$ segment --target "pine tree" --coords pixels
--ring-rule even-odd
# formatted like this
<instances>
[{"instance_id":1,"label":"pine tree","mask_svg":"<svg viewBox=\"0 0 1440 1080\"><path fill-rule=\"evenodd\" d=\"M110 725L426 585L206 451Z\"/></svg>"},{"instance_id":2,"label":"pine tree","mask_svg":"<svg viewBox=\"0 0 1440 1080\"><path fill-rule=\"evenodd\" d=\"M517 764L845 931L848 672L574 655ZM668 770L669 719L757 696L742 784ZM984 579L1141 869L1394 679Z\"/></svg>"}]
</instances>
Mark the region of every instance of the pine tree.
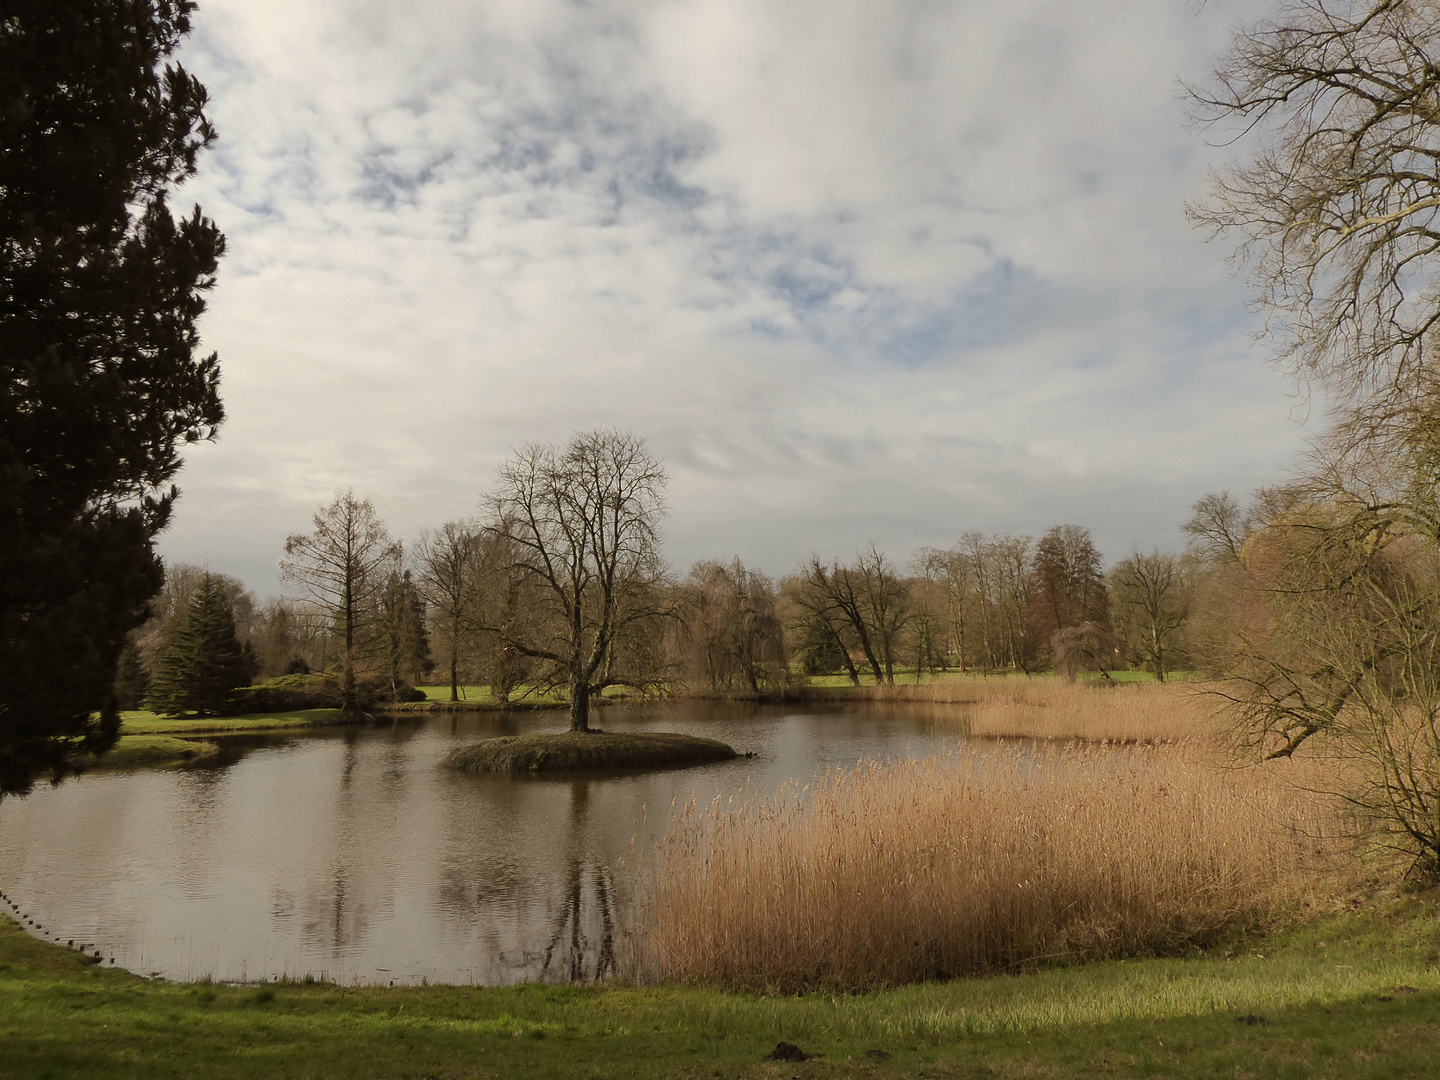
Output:
<instances>
[{"instance_id":1,"label":"pine tree","mask_svg":"<svg viewBox=\"0 0 1440 1080\"><path fill-rule=\"evenodd\" d=\"M398 693L402 685L409 686L417 683L434 668L426 625L425 604L409 570L390 572L380 598L382 631L385 639L386 671L392 693Z\"/></svg>"},{"instance_id":2,"label":"pine tree","mask_svg":"<svg viewBox=\"0 0 1440 1080\"><path fill-rule=\"evenodd\" d=\"M232 706L234 689L250 682L243 650L236 637L233 615L223 587L216 577L207 575L188 607L185 620L160 663L147 703L153 710L169 715L192 714L198 716L223 714Z\"/></svg>"},{"instance_id":3,"label":"pine tree","mask_svg":"<svg viewBox=\"0 0 1440 1080\"><path fill-rule=\"evenodd\" d=\"M222 234L200 211L173 213L166 196L195 171L197 156L212 139L204 87L172 59L195 8L192 0L6 0L0 19L0 659L0 796L27 790L38 776L64 776L76 751L103 752L119 734L114 685L127 634L144 621L163 576L151 543L170 515L181 445L208 437L222 418L217 357L200 355L197 322L225 245Z\"/></svg>"},{"instance_id":4,"label":"pine tree","mask_svg":"<svg viewBox=\"0 0 1440 1080\"><path fill-rule=\"evenodd\" d=\"M133 639L128 638L120 657L114 691L117 709L137 709L146 698L149 686L149 676L139 649Z\"/></svg>"}]
</instances>

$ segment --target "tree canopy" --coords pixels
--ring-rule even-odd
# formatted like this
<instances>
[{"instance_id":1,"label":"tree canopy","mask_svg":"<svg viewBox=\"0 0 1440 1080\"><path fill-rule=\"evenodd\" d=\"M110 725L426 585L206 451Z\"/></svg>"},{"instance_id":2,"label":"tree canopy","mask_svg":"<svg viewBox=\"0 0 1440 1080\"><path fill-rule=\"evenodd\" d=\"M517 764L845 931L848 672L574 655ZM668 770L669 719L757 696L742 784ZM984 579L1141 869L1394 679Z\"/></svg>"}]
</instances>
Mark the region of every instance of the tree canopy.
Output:
<instances>
[{"instance_id":1,"label":"tree canopy","mask_svg":"<svg viewBox=\"0 0 1440 1080\"><path fill-rule=\"evenodd\" d=\"M197 323L224 249L223 235L198 209L177 218L166 196L195 171L197 156L213 138L203 86L169 58L190 28L191 0L10 0L0 24L0 567L0 795L26 790L39 775L63 776L73 752L105 750L119 733L112 688L127 633L141 622L163 576L151 542L171 514L181 445L212 436L222 418L217 357L200 355Z\"/></svg>"}]
</instances>

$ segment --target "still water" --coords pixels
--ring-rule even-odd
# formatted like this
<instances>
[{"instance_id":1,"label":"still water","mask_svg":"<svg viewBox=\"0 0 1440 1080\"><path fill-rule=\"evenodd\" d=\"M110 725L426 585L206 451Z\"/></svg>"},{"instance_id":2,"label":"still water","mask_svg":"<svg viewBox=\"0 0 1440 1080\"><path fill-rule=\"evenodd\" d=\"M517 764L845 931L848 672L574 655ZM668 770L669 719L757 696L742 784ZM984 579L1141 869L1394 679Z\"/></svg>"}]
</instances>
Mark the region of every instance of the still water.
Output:
<instances>
[{"instance_id":1,"label":"still water","mask_svg":"<svg viewBox=\"0 0 1440 1080\"><path fill-rule=\"evenodd\" d=\"M775 707L689 702L607 707L597 718L607 730L671 730L717 738L755 757L701 767L643 774L516 778L459 773L439 765L449 750L484 737L563 727L564 714L436 714L379 726L336 728L282 737L225 738L219 760L186 769L96 772L0 805L0 888L54 938L92 944L120 967L174 979L250 980L311 975L343 983L501 983L592 978L614 970L635 850L651 848L683 804L808 782L828 767L853 765L858 759L932 754L959 737L952 713L921 706Z\"/></svg>"}]
</instances>

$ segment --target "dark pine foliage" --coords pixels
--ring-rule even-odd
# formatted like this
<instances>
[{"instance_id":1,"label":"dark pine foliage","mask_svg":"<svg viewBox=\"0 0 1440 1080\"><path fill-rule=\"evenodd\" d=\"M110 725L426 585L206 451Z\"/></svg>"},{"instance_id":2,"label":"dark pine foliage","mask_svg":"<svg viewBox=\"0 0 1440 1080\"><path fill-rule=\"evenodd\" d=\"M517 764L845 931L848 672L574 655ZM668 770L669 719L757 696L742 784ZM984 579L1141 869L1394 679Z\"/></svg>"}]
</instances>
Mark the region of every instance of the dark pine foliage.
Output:
<instances>
[{"instance_id":1,"label":"dark pine foliage","mask_svg":"<svg viewBox=\"0 0 1440 1080\"><path fill-rule=\"evenodd\" d=\"M122 710L138 709L147 696L149 687L149 675L139 649L133 640L127 640L120 657L115 684L116 707Z\"/></svg>"},{"instance_id":2,"label":"dark pine foliage","mask_svg":"<svg viewBox=\"0 0 1440 1080\"><path fill-rule=\"evenodd\" d=\"M206 575L187 608L185 619L160 662L147 699L147 706L158 712L174 716L209 716L225 714L233 708L235 688L250 684L249 663L237 638L233 615L223 586L214 576Z\"/></svg>"},{"instance_id":3,"label":"dark pine foliage","mask_svg":"<svg viewBox=\"0 0 1440 1080\"><path fill-rule=\"evenodd\" d=\"M60 777L75 751L100 752L112 745L120 726L113 691L127 632L140 623L163 575L151 541L169 518L181 445L211 436L222 418L216 356L198 357L197 322L225 245L221 233L198 210L176 218L165 195L194 172L197 155L215 136L203 113L206 91L168 58L190 28L191 0L4 0L0 7L0 660L0 795L25 791L40 776Z\"/></svg>"}]
</instances>

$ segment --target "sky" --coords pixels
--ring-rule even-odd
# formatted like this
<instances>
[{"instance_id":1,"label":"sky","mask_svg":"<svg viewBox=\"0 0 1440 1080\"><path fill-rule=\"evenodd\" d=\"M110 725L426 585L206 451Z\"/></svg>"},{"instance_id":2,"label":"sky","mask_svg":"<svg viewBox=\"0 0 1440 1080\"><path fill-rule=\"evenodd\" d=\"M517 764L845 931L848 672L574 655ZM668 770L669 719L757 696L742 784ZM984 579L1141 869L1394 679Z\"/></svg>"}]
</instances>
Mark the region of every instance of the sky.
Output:
<instances>
[{"instance_id":1,"label":"sky","mask_svg":"<svg viewBox=\"0 0 1440 1080\"><path fill-rule=\"evenodd\" d=\"M399 539L477 513L482 494L514 448L604 426L642 434L670 472L664 551L674 567L730 556L779 577L809 555L848 558L871 541L903 563L919 546L951 546L963 531L1039 534L1057 523L1085 525L1109 561L1138 548L1180 549L1190 505L1207 491L1245 492L1284 478L1318 423L1293 386L1270 366L1244 277L1185 219L1184 202L1204 197L1208 171L1236 152L1188 123L1181 82L1203 82L1234 27L1267 9L1256 0L634 0L204 0L179 60L207 85L219 138L173 204L199 203L228 235L228 252L202 324L205 349L220 352L227 420L216 442L187 450L175 520L159 543L167 560L200 563L275 595L284 540L345 488L369 499Z\"/></svg>"}]
</instances>

